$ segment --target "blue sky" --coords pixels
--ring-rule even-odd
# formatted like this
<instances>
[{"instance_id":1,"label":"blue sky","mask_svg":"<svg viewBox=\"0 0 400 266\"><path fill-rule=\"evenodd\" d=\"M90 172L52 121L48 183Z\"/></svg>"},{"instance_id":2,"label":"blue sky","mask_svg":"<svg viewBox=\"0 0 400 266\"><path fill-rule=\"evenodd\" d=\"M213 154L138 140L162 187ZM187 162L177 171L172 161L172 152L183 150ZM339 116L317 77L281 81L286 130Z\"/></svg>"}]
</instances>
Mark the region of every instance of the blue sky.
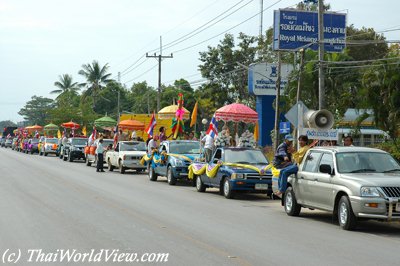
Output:
<instances>
[{"instance_id":1,"label":"blue sky","mask_svg":"<svg viewBox=\"0 0 400 266\"><path fill-rule=\"evenodd\" d=\"M121 77L121 82L130 87L133 82L147 81L149 85L157 87L157 61L153 59L144 59L145 52L159 48L159 36L162 35L164 45L190 32L236 4L240 0L196 0L175 0L171 1L155 0L140 1L136 0L71 0L67 1L53 0L0 0L0 121L9 119L15 122L23 120L17 113L33 95L55 98L48 93L54 89L53 85L60 75L66 73L73 75L75 81L82 82L82 77L77 74L82 65L97 60L102 64L109 63L111 71L116 78L117 72L124 70L139 59L140 66ZM244 6L240 10L206 30L191 38L163 51L164 55L174 52L174 58L163 61L162 83L170 84L176 79L183 77L190 81L201 80L198 70L199 60L199 52L207 50L207 45L215 46L223 35L188 50L175 52L179 50L201 42L228 29L259 12L260 0L248 0L240 3L237 7ZM357 27L372 27L377 31L400 27L398 16L400 1L392 0L381 1L371 0L334 0L325 2L330 3L333 11L347 12L347 25L353 24ZM250 35L259 35L259 16L230 31L235 37L240 31ZM264 13L264 29L272 25L273 10L292 6L300 1L282 0ZM399 30L383 33L390 40L398 40ZM264 0L264 8L278 2L278 0ZM150 69L147 74L142 74Z\"/></svg>"}]
</instances>

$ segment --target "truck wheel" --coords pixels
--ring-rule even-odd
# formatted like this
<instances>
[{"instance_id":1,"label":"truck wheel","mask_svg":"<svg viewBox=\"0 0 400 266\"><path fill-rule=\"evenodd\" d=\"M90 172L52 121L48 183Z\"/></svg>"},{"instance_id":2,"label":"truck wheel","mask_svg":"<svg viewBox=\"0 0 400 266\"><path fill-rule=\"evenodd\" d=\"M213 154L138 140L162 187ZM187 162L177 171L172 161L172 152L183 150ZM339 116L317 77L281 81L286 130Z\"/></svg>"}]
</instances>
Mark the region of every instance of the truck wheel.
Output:
<instances>
[{"instance_id":1,"label":"truck wheel","mask_svg":"<svg viewBox=\"0 0 400 266\"><path fill-rule=\"evenodd\" d=\"M108 169L111 173L114 169L114 167L111 163L109 159L108 158L108 163L107 161L108 167Z\"/></svg>"},{"instance_id":2,"label":"truck wheel","mask_svg":"<svg viewBox=\"0 0 400 266\"><path fill-rule=\"evenodd\" d=\"M175 185L177 180L175 176L173 174L171 166L168 166L167 171L167 180L169 185Z\"/></svg>"},{"instance_id":3,"label":"truck wheel","mask_svg":"<svg viewBox=\"0 0 400 266\"><path fill-rule=\"evenodd\" d=\"M39 152L39 156L42 156L43 154L40 150Z\"/></svg>"},{"instance_id":4,"label":"truck wheel","mask_svg":"<svg viewBox=\"0 0 400 266\"><path fill-rule=\"evenodd\" d=\"M91 166L91 162L89 161L88 156L85 157L86 165L87 166Z\"/></svg>"},{"instance_id":5,"label":"truck wheel","mask_svg":"<svg viewBox=\"0 0 400 266\"><path fill-rule=\"evenodd\" d=\"M63 158L62 156L63 161L67 161L68 158L67 158L66 154L63 154Z\"/></svg>"},{"instance_id":6,"label":"truck wheel","mask_svg":"<svg viewBox=\"0 0 400 266\"><path fill-rule=\"evenodd\" d=\"M201 176L195 176L194 178L196 181L195 180L196 184L196 188L198 192L204 192L206 191L206 187L201 179Z\"/></svg>"},{"instance_id":7,"label":"truck wheel","mask_svg":"<svg viewBox=\"0 0 400 266\"><path fill-rule=\"evenodd\" d=\"M155 173L154 168L150 166L149 169L149 180L152 181L157 181L158 176L159 175Z\"/></svg>"},{"instance_id":8,"label":"truck wheel","mask_svg":"<svg viewBox=\"0 0 400 266\"><path fill-rule=\"evenodd\" d=\"M45 151L43 155L46 156L48 155Z\"/></svg>"},{"instance_id":9,"label":"truck wheel","mask_svg":"<svg viewBox=\"0 0 400 266\"><path fill-rule=\"evenodd\" d=\"M73 158L69 152L68 154L68 160L69 162L73 162Z\"/></svg>"},{"instance_id":10,"label":"truck wheel","mask_svg":"<svg viewBox=\"0 0 400 266\"><path fill-rule=\"evenodd\" d=\"M292 187L288 187L285 193L284 198L284 204L285 212L290 216L297 216L299 215L301 210L301 206L298 204L296 199L295 194Z\"/></svg>"},{"instance_id":11,"label":"truck wheel","mask_svg":"<svg viewBox=\"0 0 400 266\"><path fill-rule=\"evenodd\" d=\"M232 189L231 185L229 181L229 178L225 177L223 185L223 195L228 199L232 199L234 196L234 191L232 191Z\"/></svg>"},{"instance_id":12,"label":"truck wheel","mask_svg":"<svg viewBox=\"0 0 400 266\"><path fill-rule=\"evenodd\" d=\"M346 196L342 196L339 202L338 207L338 214L339 224L342 229L347 230L352 230L356 227L357 221L357 219L352 210L350 202L348 197Z\"/></svg>"},{"instance_id":13,"label":"truck wheel","mask_svg":"<svg viewBox=\"0 0 400 266\"><path fill-rule=\"evenodd\" d=\"M124 174L125 172L125 167L123 167L122 161L119 161L119 169L121 174Z\"/></svg>"}]
</instances>

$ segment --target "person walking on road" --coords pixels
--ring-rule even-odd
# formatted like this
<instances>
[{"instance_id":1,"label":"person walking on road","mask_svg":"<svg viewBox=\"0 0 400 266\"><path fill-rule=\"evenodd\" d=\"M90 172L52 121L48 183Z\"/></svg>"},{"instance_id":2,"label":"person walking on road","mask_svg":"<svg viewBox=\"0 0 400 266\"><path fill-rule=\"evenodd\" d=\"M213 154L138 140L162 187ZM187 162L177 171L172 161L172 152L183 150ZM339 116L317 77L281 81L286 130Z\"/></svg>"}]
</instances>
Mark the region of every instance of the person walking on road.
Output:
<instances>
[{"instance_id":1,"label":"person walking on road","mask_svg":"<svg viewBox=\"0 0 400 266\"><path fill-rule=\"evenodd\" d=\"M103 152L104 154L103 140L104 139L100 138L97 143L96 153L97 157L97 164L96 171L99 172L104 172L103 166L104 162L104 157Z\"/></svg>"}]
</instances>

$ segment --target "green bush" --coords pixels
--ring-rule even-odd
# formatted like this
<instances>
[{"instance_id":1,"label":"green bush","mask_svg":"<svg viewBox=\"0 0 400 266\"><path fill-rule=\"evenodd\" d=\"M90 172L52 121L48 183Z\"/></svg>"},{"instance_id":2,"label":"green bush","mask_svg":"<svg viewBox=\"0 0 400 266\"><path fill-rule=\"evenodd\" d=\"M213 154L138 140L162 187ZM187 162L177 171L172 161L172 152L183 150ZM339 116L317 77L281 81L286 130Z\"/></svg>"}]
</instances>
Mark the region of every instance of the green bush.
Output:
<instances>
[{"instance_id":1,"label":"green bush","mask_svg":"<svg viewBox=\"0 0 400 266\"><path fill-rule=\"evenodd\" d=\"M399 161L400 161L400 139L396 139L398 140L384 142L384 143L377 144L375 147L383 150L388 152Z\"/></svg>"}]
</instances>

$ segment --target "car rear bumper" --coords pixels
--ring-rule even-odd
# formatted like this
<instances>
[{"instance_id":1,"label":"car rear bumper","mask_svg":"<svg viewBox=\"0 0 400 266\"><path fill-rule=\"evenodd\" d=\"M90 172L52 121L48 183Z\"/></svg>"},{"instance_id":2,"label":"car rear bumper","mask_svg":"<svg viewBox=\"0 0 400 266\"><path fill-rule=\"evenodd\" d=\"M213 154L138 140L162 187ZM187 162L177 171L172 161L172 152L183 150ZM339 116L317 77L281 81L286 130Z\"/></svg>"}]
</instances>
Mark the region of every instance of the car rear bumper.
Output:
<instances>
[{"instance_id":1,"label":"car rear bumper","mask_svg":"<svg viewBox=\"0 0 400 266\"><path fill-rule=\"evenodd\" d=\"M140 160L124 160L122 164L125 168L132 169L145 169L148 167L143 165L139 164Z\"/></svg>"}]
</instances>

